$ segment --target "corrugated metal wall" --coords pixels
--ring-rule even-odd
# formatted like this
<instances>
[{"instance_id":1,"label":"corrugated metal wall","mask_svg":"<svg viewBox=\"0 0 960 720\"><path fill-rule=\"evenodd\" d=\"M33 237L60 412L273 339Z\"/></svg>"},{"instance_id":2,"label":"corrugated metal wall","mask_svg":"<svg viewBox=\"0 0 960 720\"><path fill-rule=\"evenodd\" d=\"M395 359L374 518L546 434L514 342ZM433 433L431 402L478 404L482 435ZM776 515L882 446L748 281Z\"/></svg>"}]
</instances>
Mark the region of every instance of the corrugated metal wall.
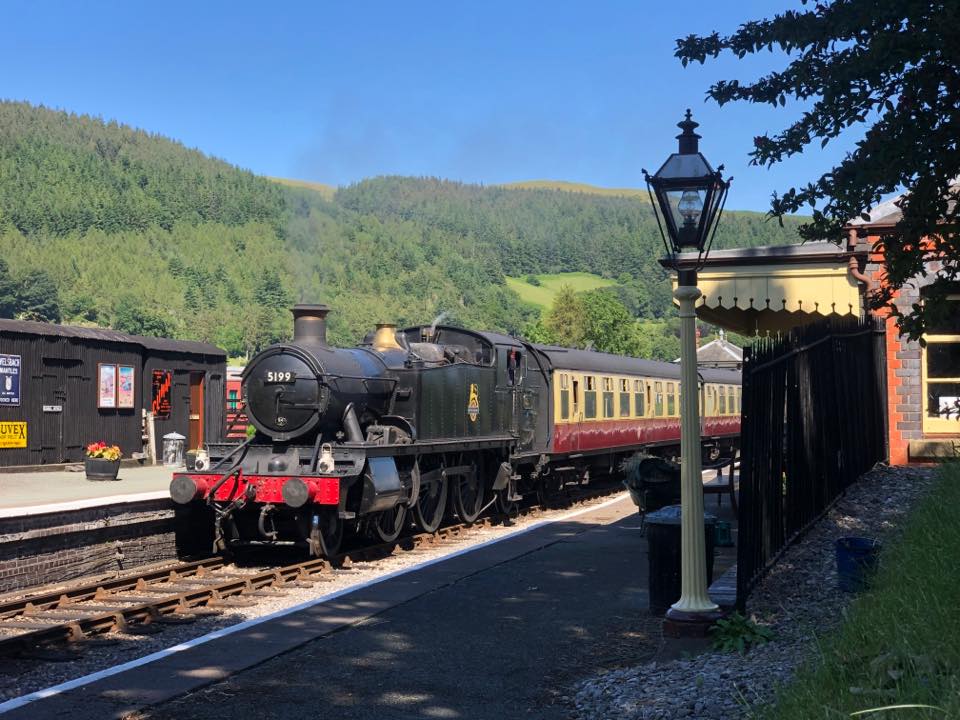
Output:
<instances>
[{"instance_id":1,"label":"corrugated metal wall","mask_svg":"<svg viewBox=\"0 0 960 720\"><path fill-rule=\"evenodd\" d=\"M175 380L170 419L157 422L158 454L161 435L176 430L187 437L189 422L189 384L191 371L204 379L204 438L207 443L220 441L223 435L225 358L209 355L149 350L140 345L64 336L1 331L0 336L0 353L20 356L20 406L0 406L0 421L27 422L27 448L0 448L0 466L32 465L82 461L86 444L102 440L119 446L125 457L143 450L143 407L149 408L152 397L152 369L158 368L174 370ZM135 367L135 407L131 409L98 408L97 367L100 362Z\"/></svg>"}]
</instances>

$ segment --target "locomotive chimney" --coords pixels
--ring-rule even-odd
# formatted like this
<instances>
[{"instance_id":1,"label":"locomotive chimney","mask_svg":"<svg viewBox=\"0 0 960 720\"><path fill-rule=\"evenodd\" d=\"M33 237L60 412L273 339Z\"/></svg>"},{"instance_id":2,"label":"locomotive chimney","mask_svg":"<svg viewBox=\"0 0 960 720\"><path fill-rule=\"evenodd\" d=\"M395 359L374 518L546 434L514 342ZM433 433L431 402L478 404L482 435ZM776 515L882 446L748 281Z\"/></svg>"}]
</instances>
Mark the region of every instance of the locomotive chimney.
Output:
<instances>
[{"instance_id":1,"label":"locomotive chimney","mask_svg":"<svg viewBox=\"0 0 960 720\"><path fill-rule=\"evenodd\" d=\"M326 334L326 317L329 311L329 307L322 304L297 304L291 310L294 320L294 341L327 345Z\"/></svg>"}]
</instances>

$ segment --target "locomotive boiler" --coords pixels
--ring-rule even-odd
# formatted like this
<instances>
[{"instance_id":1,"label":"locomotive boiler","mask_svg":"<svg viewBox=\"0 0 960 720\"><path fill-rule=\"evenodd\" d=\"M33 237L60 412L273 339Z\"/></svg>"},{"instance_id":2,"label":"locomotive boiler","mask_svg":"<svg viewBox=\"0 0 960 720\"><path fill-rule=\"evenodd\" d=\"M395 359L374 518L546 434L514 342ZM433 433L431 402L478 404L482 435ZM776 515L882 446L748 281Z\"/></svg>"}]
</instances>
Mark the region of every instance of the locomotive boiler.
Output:
<instances>
[{"instance_id":1,"label":"locomotive boiler","mask_svg":"<svg viewBox=\"0 0 960 720\"><path fill-rule=\"evenodd\" d=\"M244 443L216 443L208 446L209 467L175 474L169 493L182 510L193 510L194 524L210 530L216 548L233 549L255 546L300 546L315 555L334 554L346 529L390 543L410 524L432 533L446 518L471 523L491 504L509 512L526 493L551 494L568 484L617 471L629 459L649 455L672 457L679 447L679 371L675 365L591 352L534 345L507 335L428 324L401 330L383 323L355 348L332 348L326 339L326 305L298 305L293 308L293 339L267 348L253 358L242 373L242 403L255 434ZM703 371L704 445L713 455L732 452L739 430L739 375L731 371ZM724 406L714 403L722 389Z\"/></svg>"}]
</instances>

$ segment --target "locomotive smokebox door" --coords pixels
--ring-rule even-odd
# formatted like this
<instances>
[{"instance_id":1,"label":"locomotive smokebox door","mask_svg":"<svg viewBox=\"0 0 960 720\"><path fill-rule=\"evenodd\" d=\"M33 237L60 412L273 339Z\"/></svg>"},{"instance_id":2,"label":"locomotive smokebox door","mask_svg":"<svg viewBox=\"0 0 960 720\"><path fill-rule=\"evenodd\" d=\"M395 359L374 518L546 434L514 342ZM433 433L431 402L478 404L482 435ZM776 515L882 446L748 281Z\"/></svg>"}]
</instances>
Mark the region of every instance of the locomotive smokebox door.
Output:
<instances>
[{"instance_id":1,"label":"locomotive smokebox door","mask_svg":"<svg viewBox=\"0 0 960 720\"><path fill-rule=\"evenodd\" d=\"M393 508L400 502L403 492L403 486L394 459L389 456L379 458L369 458L367 470L363 476L363 492L360 510L361 514L376 512Z\"/></svg>"}]
</instances>

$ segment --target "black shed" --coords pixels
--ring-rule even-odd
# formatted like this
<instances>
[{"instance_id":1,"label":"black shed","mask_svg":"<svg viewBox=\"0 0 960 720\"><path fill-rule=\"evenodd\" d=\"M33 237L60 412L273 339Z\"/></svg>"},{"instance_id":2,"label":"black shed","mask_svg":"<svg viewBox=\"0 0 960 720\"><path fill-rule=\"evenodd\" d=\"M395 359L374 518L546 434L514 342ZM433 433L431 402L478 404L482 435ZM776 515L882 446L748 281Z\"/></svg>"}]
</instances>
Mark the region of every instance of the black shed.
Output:
<instances>
[{"instance_id":1,"label":"black shed","mask_svg":"<svg viewBox=\"0 0 960 720\"><path fill-rule=\"evenodd\" d=\"M83 460L85 445L99 441L119 445L124 457L146 450L147 414L154 414L156 457L164 434L175 431L187 437L188 448L222 440L225 422L224 393L226 353L207 343L135 336L104 329L0 319L0 466L35 465Z\"/></svg>"}]
</instances>

